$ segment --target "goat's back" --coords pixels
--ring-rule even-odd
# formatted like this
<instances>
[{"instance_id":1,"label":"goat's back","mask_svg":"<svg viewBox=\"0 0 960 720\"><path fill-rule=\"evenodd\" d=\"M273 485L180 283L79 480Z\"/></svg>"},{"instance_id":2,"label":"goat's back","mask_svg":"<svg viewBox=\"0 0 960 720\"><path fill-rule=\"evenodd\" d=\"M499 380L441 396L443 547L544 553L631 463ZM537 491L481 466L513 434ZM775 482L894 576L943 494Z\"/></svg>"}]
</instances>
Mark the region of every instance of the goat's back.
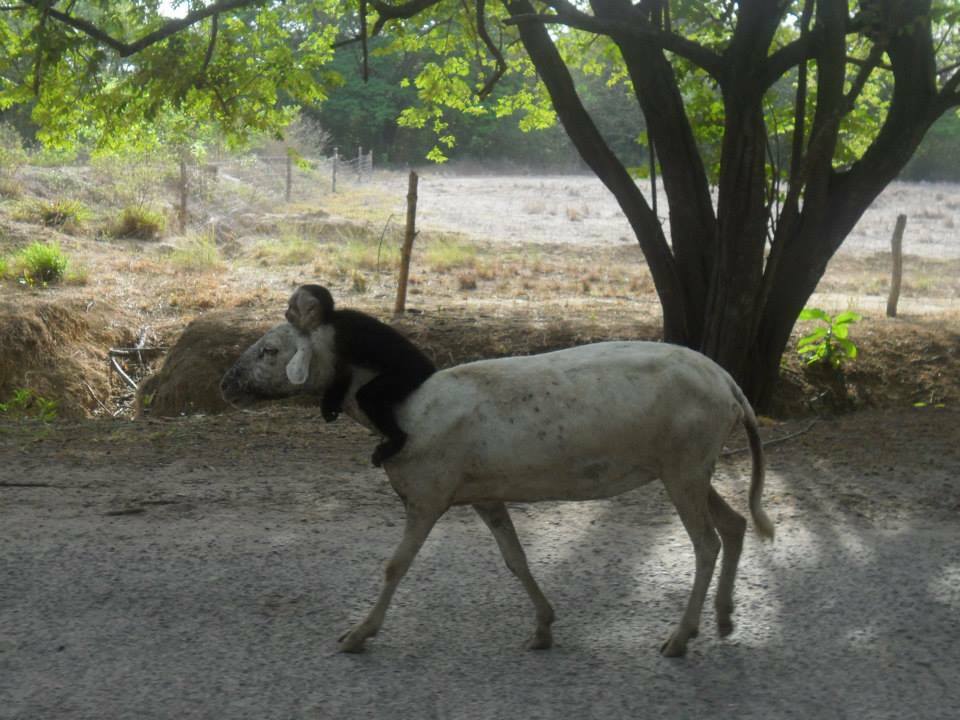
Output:
<instances>
[{"instance_id":1,"label":"goat's back","mask_svg":"<svg viewBox=\"0 0 960 720\"><path fill-rule=\"evenodd\" d=\"M727 436L743 412L728 374L703 355L679 346L646 342L606 342L538 355L481 361L443 370L430 377L398 410L398 420L410 436L408 446L398 459L396 470L408 467L420 473L429 465L433 472L455 473L464 480L456 502L485 500L589 499L614 495L662 475L665 468L680 464L694 469L710 469Z\"/></svg>"}]
</instances>

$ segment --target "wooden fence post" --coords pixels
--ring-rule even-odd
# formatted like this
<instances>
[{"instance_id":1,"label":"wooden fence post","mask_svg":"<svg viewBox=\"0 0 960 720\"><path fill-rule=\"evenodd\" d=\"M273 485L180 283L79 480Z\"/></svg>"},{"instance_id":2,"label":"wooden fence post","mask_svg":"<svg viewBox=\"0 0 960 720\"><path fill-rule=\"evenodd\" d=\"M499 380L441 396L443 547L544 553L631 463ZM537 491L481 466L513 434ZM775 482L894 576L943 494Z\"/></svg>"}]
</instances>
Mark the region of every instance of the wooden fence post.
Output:
<instances>
[{"instance_id":1,"label":"wooden fence post","mask_svg":"<svg viewBox=\"0 0 960 720\"><path fill-rule=\"evenodd\" d=\"M291 198L292 182L292 157L288 148L286 159L286 174L285 197L286 202L290 202Z\"/></svg>"},{"instance_id":2,"label":"wooden fence post","mask_svg":"<svg viewBox=\"0 0 960 720\"><path fill-rule=\"evenodd\" d=\"M356 167L357 175L357 181L358 185L361 182L362 162L363 159L362 146L358 146L357 163Z\"/></svg>"},{"instance_id":3,"label":"wooden fence post","mask_svg":"<svg viewBox=\"0 0 960 720\"><path fill-rule=\"evenodd\" d=\"M338 156L338 148L334 147L333 152L332 163L331 191L332 193L336 193L337 174Z\"/></svg>"},{"instance_id":4,"label":"wooden fence post","mask_svg":"<svg viewBox=\"0 0 960 720\"><path fill-rule=\"evenodd\" d=\"M405 305L413 243L416 233L415 225L418 179L417 173L411 170L409 175L408 184L406 222L404 240L402 248L397 293L394 311L394 316L401 316L405 311Z\"/></svg>"},{"instance_id":5,"label":"wooden fence post","mask_svg":"<svg viewBox=\"0 0 960 720\"><path fill-rule=\"evenodd\" d=\"M187 205L188 201L188 181L186 157L186 153L181 151L180 158L179 201L178 218L179 230L181 234L185 234L187 225L188 209Z\"/></svg>"},{"instance_id":6,"label":"wooden fence post","mask_svg":"<svg viewBox=\"0 0 960 720\"><path fill-rule=\"evenodd\" d=\"M891 240L892 252L892 275L890 291L887 304L886 313L887 317L897 317L897 305L901 289L903 263L902 252L902 240L907 219L906 214L898 214L895 227Z\"/></svg>"}]
</instances>

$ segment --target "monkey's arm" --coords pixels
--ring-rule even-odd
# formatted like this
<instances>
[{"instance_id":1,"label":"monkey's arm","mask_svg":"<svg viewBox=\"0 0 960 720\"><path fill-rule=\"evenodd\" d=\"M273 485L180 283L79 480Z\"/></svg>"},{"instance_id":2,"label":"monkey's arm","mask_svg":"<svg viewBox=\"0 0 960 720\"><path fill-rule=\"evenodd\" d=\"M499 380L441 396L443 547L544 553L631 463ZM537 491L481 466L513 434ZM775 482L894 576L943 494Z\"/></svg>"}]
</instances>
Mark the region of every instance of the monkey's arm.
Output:
<instances>
[{"instance_id":1,"label":"monkey's arm","mask_svg":"<svg viewBox=\"0 0 960 720\"><path fill-rule=\"evenodd\" d=\"M341 412L343 403L352 381L352 375L349 365L337 362L335 367L333 380L325 391L321 404L322 417L328 422L335 420Z\"/></svg>"}]
</instances>

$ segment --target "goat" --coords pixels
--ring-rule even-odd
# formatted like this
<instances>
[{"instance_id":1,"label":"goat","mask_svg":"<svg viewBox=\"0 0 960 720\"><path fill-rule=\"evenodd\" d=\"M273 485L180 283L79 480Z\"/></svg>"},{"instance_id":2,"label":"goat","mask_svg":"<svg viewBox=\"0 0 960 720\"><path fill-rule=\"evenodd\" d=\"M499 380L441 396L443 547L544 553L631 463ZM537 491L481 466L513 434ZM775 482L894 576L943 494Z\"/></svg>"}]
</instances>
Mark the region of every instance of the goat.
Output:
<instances>
[{"instance_id":1,"label":"goat","mask_svg":"<svg viewBox=\"0 0 960 720\"><path fill-rule=\"evenodd\" d=\"M665 656L681 656L698 632L702 608L722 546L722 559L715 604L719 635L732 633L733 589L747 522L711 487L711 473L727 436L740 423L746 429L753 462L748 504L758 534L772 539L774 526L761 507L765 462L754 413L735 381L715 363L695 351L668 344L644 342L605 342L537 355L472 362L436 372L395 409L398 423L410 436L402 451L383 464L391 484L404 502L406 519L402 539L387 564L381 593L367 617L339 639L339 650L358 653L381 628L392 596L437 520L453 505L470 504L493 533L507 566L522 584L535 609L536 624L528 648L551 648L554 610L532 576L505 503L608 498L660 478L692 542L696 561L693 587L681 620L660 649ZM289 324L275 326L241 356L220 382L224 397L233 402L254 396L287 396L300 392L322 393L334 376L333 338L329 325L305 337ZM356 390L371 378L361 368L356 370L343 410L360 423L372 427L356 404Z\"/></svg>"}]
</instances>

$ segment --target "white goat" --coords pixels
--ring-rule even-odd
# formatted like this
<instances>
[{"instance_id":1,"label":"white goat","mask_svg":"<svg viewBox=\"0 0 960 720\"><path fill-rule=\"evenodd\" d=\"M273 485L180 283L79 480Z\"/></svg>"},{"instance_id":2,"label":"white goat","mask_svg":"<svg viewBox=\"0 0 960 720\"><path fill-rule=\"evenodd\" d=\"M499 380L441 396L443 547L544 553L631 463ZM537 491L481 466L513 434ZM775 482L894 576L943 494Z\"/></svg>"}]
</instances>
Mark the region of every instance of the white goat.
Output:
<instances>
[{"instance_id":1,"label":"white goat","mask_svg":"<svg viewBox=\"0 0 960 720\"><path fill-rule=\"evenodd\" d=\"M437 372L395 410L399 424L410 436L402 452L384 464L389 480L404 502L407 517L402 539L386 566L385 581L376 603L366 618L340 638L340 650L357 653L381 627L394 591L436 522L451 505L471 504L492 532L509 569L518 577L536 609L536 626L528 648L549 649L554 611L533 577L504 503L609 498L660 477L693 543L697 566L692 591L681 621L661 649L666 656L683 656L689 639L696 636L706 593L722 546L723 554L716 600L717 627L722 637L732 632L733 587L747 522L710 486L711 473L726 438L739 422L746 428L753 462L748 504L758 533L772 539L773 525L760 506L765 471L755 415L738 386L723 369L699 353L673 345L643 342L607 342L539 355L473 362ZM330 380L333 344L330 331L317 331L307 339L288 325L279 325L248 349L222 380L223 395L232 401L252 396L285 396L304 391L321 392ZM343 409L356 420L368 425L352 400L355 390L370 378L358 373Z\"/></svg>"}]
</instances>

